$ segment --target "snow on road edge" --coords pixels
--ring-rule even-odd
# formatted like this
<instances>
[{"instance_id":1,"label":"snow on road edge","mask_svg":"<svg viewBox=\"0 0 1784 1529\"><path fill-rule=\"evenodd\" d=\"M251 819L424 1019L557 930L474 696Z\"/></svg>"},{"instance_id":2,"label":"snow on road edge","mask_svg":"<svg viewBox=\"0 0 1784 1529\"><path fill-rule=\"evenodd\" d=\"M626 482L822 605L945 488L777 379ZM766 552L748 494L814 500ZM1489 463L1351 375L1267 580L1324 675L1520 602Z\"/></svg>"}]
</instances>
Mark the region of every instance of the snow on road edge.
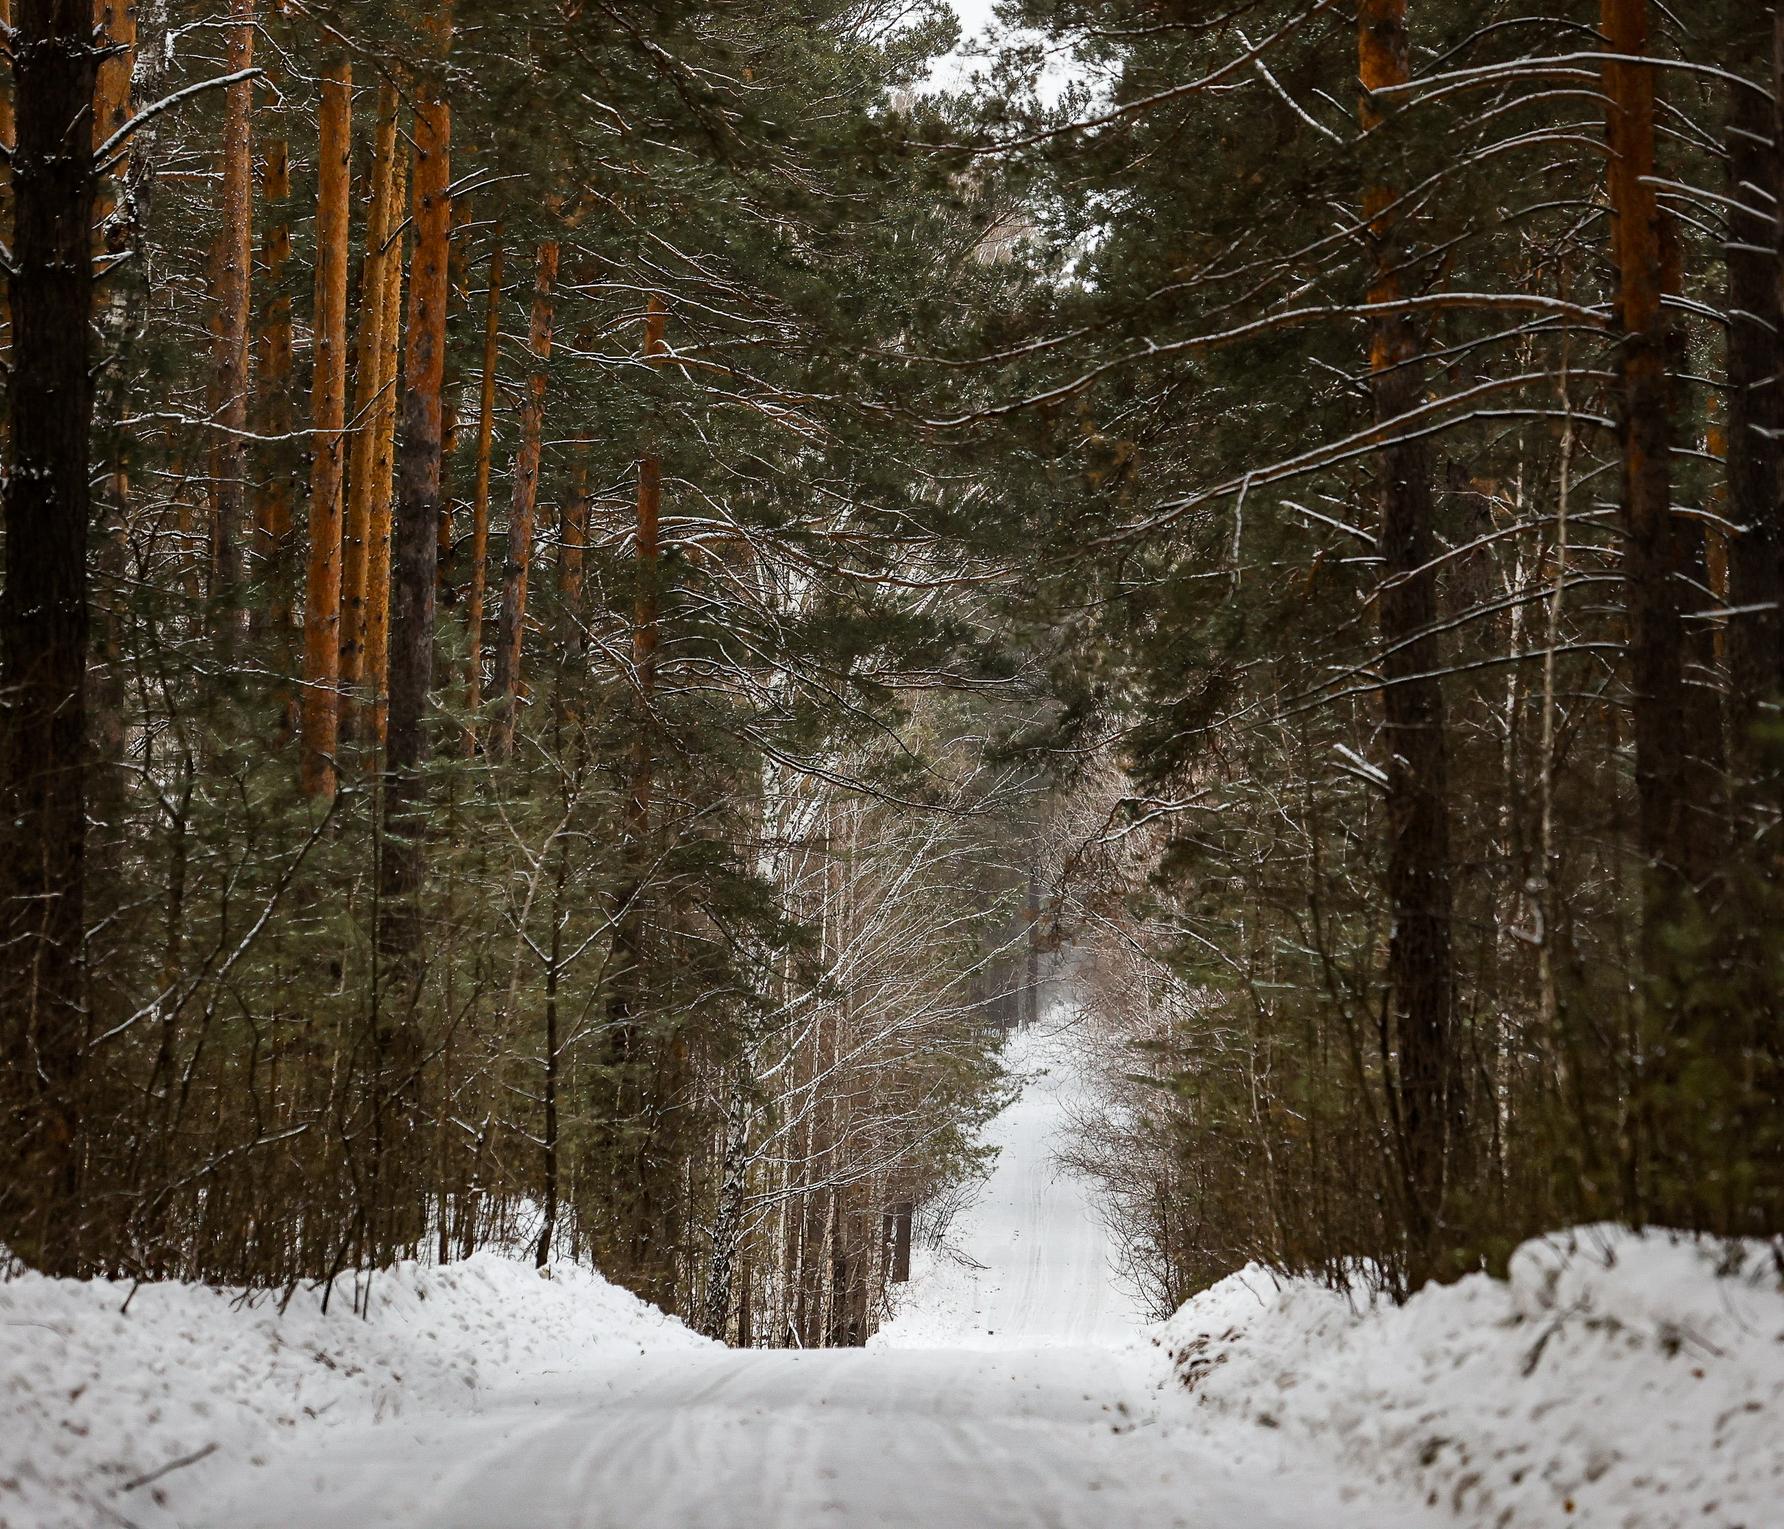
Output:
<instances>
[{"instance_id":1,"label":"snow on road edge","mask_svg":"<svg viewBox=\"0 0 1784 1529\"><path fill-rule=\"evenodd\" d=\"M379 1421L418 1408L432 1414L477 1412L488 1394L519 1378L585 1368L625 1354L708 1344L677 1321L588 1270L564 1264L543 1280L530 1263L484 1251L444 1267L407 1264L374 1277L369 1318L353 1315L351 1279L338 1281L325 1316L320 1292L300 1289L281 1315L278 1295L168 1282L131 1287L129 1282L58 1280L28 1273L0 1285L0 1527L30 1529L154 1522L167 1493L230 1461L250 1460L299 1430ZM204 1457L153 1482L142 1479L202 1451Z\"/></svg>"},{"instance_id":2,"label":"snow on road edge","mask_svg":"<svg viewBox=\"0 0 1784 1529\"><path fill-rule=\"evenodd\" d=\"M1600 1225L1527 1243L1514 1255L1506 1282L1479 1275L1421 1292L1400 1308L1384 1303L1356 1310L1349 1299L1303 1279L1278 1283L1255 1266L1192 1299L1160 1329L1183 1380L1206 1414L1266 1428L1292 1452L1313 1448L1341 1469L1422 1498L1443 1522L1508 1528L1566 1523L1633 1529L1777 1525L1784 1496L1784 1294L1770 1249L1747 1243L1740 1272L1727 1272L1724 1246Z\"/></svg>"}]
</instances>

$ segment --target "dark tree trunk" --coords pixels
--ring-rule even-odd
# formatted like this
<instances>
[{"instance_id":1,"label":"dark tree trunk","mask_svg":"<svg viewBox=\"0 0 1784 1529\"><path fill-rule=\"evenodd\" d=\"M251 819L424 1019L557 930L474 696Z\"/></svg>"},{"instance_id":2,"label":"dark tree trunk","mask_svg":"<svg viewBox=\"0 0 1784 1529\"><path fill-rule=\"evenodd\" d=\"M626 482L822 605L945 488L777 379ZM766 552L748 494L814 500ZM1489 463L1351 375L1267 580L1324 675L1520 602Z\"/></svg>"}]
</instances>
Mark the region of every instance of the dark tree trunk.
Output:
<instances>
[{"instance_id":1,"label":"dark tree trunk","mask_svg":"<svg viewBox=\"0 0 1784 1529\"><path fill-rule=\"evenodd\" d=\"M529 345L535 361L522 409L510 515L508 551L498 623L493 680L498 704L488 748L499 757L506 757L512 749L517 716L538 478L542 456L542 426L548 377L546 371L552 347L559 246L555 241L538 246Z\"/></svg>"},{"instance_id":2,"label":"dark tree trunk","mask_svg":"<svg viewBox=\"0 0 1784 1529\"><path fill-rule=\"evenodd\" d=\"M1754 761L1752 733L1762 701L1777 692L1784 658L1779 603L1784 591L1784 540L1780 532L1779 431L1784 428L1784 394L1779 373L1780 338L1784 331L1780 300L1781 267L1776 250L1781 184L1772 106L1756 86L1730 82L1728 89L1727 149L1729 194L1727 264L1729 327L1727 337L1727 518L1741 529L1728 548L1728 604L1740 613L1731 618L1726 641L1731 693L1730 734L1736 777L1751 777ZM1751 38L1756 52L1769 40L1757 25Z\"/></svg>"},{"instance_id":3,"label":"dark tree trunk","mask_svg":"<svg viewBox=\"0 0 1784 1529\"><path fill-rule=\"evenodd\" d=\"M1432 468L1422 440L1392 440L1392 423L1424 401L1419 338L1411 316L1382 313L1371 320L1370 355L1374 412L1390 441L1377 456L1381 476L1379 617L1387 774L1387 886L1391 923L1388 975L1406 1211L1409 1285L1416 1287L1434 1272L1443 1207L1448 1139L1454 1110L1452 916L1447 741L1436 619ZM1365 0L1358 14L1364 130L1382 133L1384 116L1371 92L1402 84L1411 76L1405 0ZM1397 303L1406 248L1393 188L1377 182L1364 193L1371 266L1370 303Z\"/></svg>"},{"instance_id":4,"label":"dark tree trunk","mask_svg":"<svg viewBox=\"0 0 1784 1529\"><path fill-rule=\"evenodd\" d=\"M1674 526L1670 495L1670 432L1665 325L1661 306L1662 250L1652 177L1655 173L1654 96L1651 68L1612 60L1605 62L1614 261L1618 276L1623 484L1624 567L1631 632L1639 846L1648 869L1648 923L1650 938L1676 911L1689 851L1686 841L1682 611L1679 604L1684 545ZM1603 30L1610 53L1626 58L1647 51L1646 0L1603 0Z\"/></svg>"},{"instance_id":5,"label":"dark tree trunk","mask_svg":"<svg viewBox=\"0 0 1784 1529\"><path fill-rule=\"evenodd\" d=\"M535 1254L536 1267L548 1267L559 1210L560 1190L559 1096L561 1048L558 1005L565 913L564 904L569 868L568 838L561 838L552 907L552 929L546 977L542 1163L543 1174L541 1227Z\"/></svg>"},{"instance_id":6,"label":"dark tree trunk","mask_svg":"<svg viewBox=\"0 0 1784 1529\"><path fill-rule=\"evenodd\" d=\"M887 1215L891 1223L890 1250L888 1283L906 1283L910 1279L914 1205L910 1200L893 1205Z\"/></svg>"},{"instance_id":7,"label":"dark tree trunk","mask_svg":"<svg viewBox=\"0 0 1784 1529\"><path fill-rule=\"evenodd\" d=\"M95 83L92 0L20 0L13 43L17 144L12 169L13 231L11 399L4 491L6 577L0 596L0 706L4 707L0 815L0 1063L6 1073L8 1164L0 1179L0 1236L16 1254L44 1268L67 1273L77 1265L79 1088L84 1054L85 681L88 627L86 558L89 517L89 445L93 405L91 334L93 287L90 242L95 193L90 114Z\"/></svg>"},{"instance_id":8,"label":"dark tree trunk","mask_svg":"<svg viewBox=\"0 0 1784 1529\"><path fill-rule=\"evenodd\" d=\"M342 496L346 446L345 425L352 66L339 58L328 65L322 78L319 133L312 399L312 457L307 554L301 780L306 794L329 795L335 790L341 638L342 561Z\"/></svg>"},{"instance_id":9,"label":"dark tree trunk","mask_svg":"<svg viewBox=\"0 0 1784 1529\"><path fill-rule=\"evenodd\" d=\"M409 1176L418 1166L408 1148L421 1056L418 1013L426 964L422 895L426 864L426 811L422 774L428 750L426 714L431 689L436 590L436 527L442 475L442 394L449 234L449 114L437 78L423 84L416 94L412 215L415 235L402 412L399 492L388 584L387 719L378 915L380 990L377 1001L379 1107L389 1126L380 1136L391 1156L383 1176L395 1210L394 1230L399 1244L416 1240L422 1193ZM373 670L375 617L368 614L368 675ZM437 19L430 27L444 54L444 24Z\"/></svg>"},{"instance_id":10,"label":"dark tree trunk","mask_svg":"<svg viewBox=\"0 0 1784 1529\"><path fill-rule=\"evenodd\" d=\"M428 752L426 715L432 684L437 577L437 526L442 482L443 424L442 401L450 229L449 110L437 95L417 99L413 196L415 234L399 467L399 492L390 585L389 683L381 895L382 953L388 974L405 982L397 998L412 1007L414 985L423 966L420 898L425 869L425 807L420 773Z\"/></svg>"},{"instance_id":11,"label":"dark tree trunk","mask_svg":"<svg viewBox=\"0 0 1784 1529\"><path fill-rule=\"evenodd\" d=\"M213 254L215 356L212 415L219 429L212 454L211 597L216 608L217 627L227 654L239 625L247 493L250 366L250 305L252 249L252 117L254 81L248 80L227 86L220 177L222 224ZM255 0L231 0L227 63L232 74L253 65Z\"/></svg>"}]
</instances>

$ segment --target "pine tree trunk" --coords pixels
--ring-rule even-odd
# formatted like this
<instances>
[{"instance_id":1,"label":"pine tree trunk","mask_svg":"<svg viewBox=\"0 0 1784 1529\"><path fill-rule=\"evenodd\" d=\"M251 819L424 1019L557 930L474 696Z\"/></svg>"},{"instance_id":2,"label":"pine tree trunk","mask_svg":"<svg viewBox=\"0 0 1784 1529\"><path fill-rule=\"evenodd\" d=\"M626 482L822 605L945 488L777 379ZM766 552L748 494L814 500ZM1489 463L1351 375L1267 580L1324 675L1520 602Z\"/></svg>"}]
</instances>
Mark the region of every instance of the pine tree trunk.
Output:
<instances>
[{"instance_id":1,"label":"pine tree trunk","mask_svg":"<svg viewBox=\"0 0 1784 1529\"><path fill-rule=\"evenodd\" d=\"M616 894L614 930L608 965L606 1069L614 1079L627 1080L635 1069L636 1033L643 977L644 887L649 860L655 753L652 716L659 635L658 569L660 552L661 459L649 449L640 461L636 497L635 544L635 587L632 639L636 713L628 793L625 805L622 879ZM662 301L654 292L647 301L642 351L647 364L656 364L663 353L666 316ZM622 1081L607 1104L614 1114L631 1113L634 1106ZM646 1211L640 1210L634 1217L629 1239L635 1247L642 1235ZM644 1203L639 1184L627 1187Z\"/></svg>"},{"instance_id":2,"label":"pine tree trunk","mask_svg":"<svg viewBox=\"0 0 1784 1529\"><path fill-rule=\"evenodd\" d=\"M14 88L9 69L4 79L0 79L0 149L7 151L0 154L0 235L10 248L13 232L10 214L12 191L11 152L16 145L16 124L14 108ZM6 282L0 279L0 363L9 362L12 331L10 293ZM10 29L12 25L12 0L0 0L0 28ZM5 419L0 417L0 434L8 428Z\"/></svg>"},{"instance_id":3,"label":"pine tree trunk","mask_svg":"<svg viewBox=\"0 0 1784 1529\"><path fill-rule=\"evenodd\" d=\"M439 600L450 605L454 597L451 579L455 540L453 512L456 501L452 481L453 466L460 446L462 426L462 364L457 350L448 342L443 383L442 472L437 539L436 583ZM471 206L470 197L453 198L447 280L447 331L450 336L453 312L463 303L467 290L467 248Z\"/></svg>"},{"instance_id":4,"label":"pine tree trunk","mask_svg":"<svg viewBox=\"0 0 1784 1529\"><path fill-rule=\"evenodd\" d=\"M1625 580L1630 618L1640 849L1649 870L1649 923L1654 925L1675 911L1681 869L1687 858L1684 842L1682 628L1678 582L1683 571L1670 500L1670 430L1659 223L1652 178L1655 173L1653 70L1639 63L1618 62L1616 56L1639 57L1647 51L1647 0L1603 0L1602 29L1610 55L1602 68L1608 109L1613 263L1617 274Z\"/></svg>"},{"instance_id":5,"label":"pine tree trunk","mask_svg":"<svg viewBox=\"0 0 1784 1529\"><path fill-rule=\"evenodd\" d=\"M1408 1285L1415 1288L1432 1276L1439 1253L1451 1119L1456 1109L1457 1071L1453 1062L1452 898L1446 723L1437 638L1432 468L1422 441L1389 441L1378 453L1381 474L1379 622L1381 636L1388 831L1387 882L1391 923L1388 976L1406 1212ZM1373 92L1404 84L1411 76L1405 0L1363 0L1358 16L1360 74L1365 93L1361 113L1365 133L1378 138L1390 130ZM1419 338L1413 319L1404 314L1377 314L1370 323L1370 369L1375 418L1391 438L1393 422L1424 401ZM1397 303L1406 244L1394 186L1377 182L1365 192L1371 267L1370 303Z\"/></svg>"},{"instance_id":6,"label":"pine tree trunk","mask_svg":"<svg viewBox=\"0 0 1784 1529\"><path fill-rule=\"evenodd\" d=\"M17 139L12 171L10 426L0 498L5 524L5 576L0 598L0 883L0 1042L9 1162L0 1180L0 1239L24 1260L54 1273L78 1268L78 1144L86 1017L84 970L85 752L89 450L93 406L91 234L96 192L90 126L96 71L91 0L19 0L12 45Z\"/></svg>"},{"instance_id":7,"label":"pine tree trunk","mask_svg":"<svg viewBox=\"0 0 1784 1529\"><path fill-rule=\"evenodd\" d=\"M240 626L248 463L252 233L252 133L253 81L243 81L226 88L221 164L221 228L212 261L215 303L212 419L217 431L212 453L211 596L218 633L227 641ZM252 67L255 0L230 0L227 67L232 74Z\"/></svg>"},{"instance_id":8,"label":"pine tree trunk","mask_svg":"<svg viewBox=\"0 0 1784 1529\"><path fill-rule=\"evenodd\" d=\"M1756 765L1753 734L1761 702L1777 693L1784 668L1780 603L1784 601L1784 529L1780 501L1780 432L1784 430L1784 381L1779 368L1784 327L1779 288L1784 269L1778 258L1779 196L1783 191L1772 106L1755 86L1731 81L1727 87L1727 193L1731 200L1726 255L1728 290L1727 373L1727 519L1742 529L1728 545L1727 603L1739 613L1730 618L1726 647L1731 685L1730 734L1737 784L1750 784ZM1753 53L1763 53L1770 29L1755 24L1750 38ZM1778 38L1784 42L1784 7L1775 7Z\"/></svg>"},{"instance_id":9,"label":"pine tree trunk","mask_svg":"<svg viewBox=\"0 0 1784 1529\"><path fill-rule=\"evenodd\" d=\"M384 969L394 984L408 988L398 999L412 1005L424 961L420 903L425 870L426 805L420 773L428 755L426 715L432 690L439 510L443 470L443 397L451 226L450 185L450 110L438 79L418 89L415 102L414 245L403 403L399 506L390 586L389 705L386 749L380 914ZM442 70L450 35L450 12L442 7L432 28Z\"/></svg>"},{"instance_id":10,"label":"pine tree trunk","mask_svg":"<svg viewBox=\"0 0 1784 1529\"><path fill-rule=\"evenodd\" d=\"M501 758L511 753L516 728L528 580L541 457L543 416L547 378L545 368L551 354L559 248L557 242L544 242L537 253L529 344L535 363L520 418L521 438L517 455L509 527L509 541L496 643L494 684L498 706L491 737L492 751Z\"/></svg>"},{"instance_id":11,"label":"pine tree trunk","mask_svg":"<svg viewBox=\"0 0 1784 1529\"><path fill-rule=\"evenodd\" d=\"M312 395L312 447L305 619L302 786L308 794L331 795L335 788L341 658L342 547L341 518L345 440L352 77L350 63L340 58L326 69L321 88Z\"/></svg>"},{"instance_id":12,"label":"pine tree trunk","mask_svg":"<svg viewBox=\"0 0 1784 1529\"><path fill-rule=\"evenodd\" d=\"M392 229L384 271L383 309L380 324L382 344L377 383L378 397L374 431L373 476L367 543L364 686L372 701L374 738L384 741L387 717L393 513L395 485L395 444L403 322L405 219L403 213L407 192L407 156L399 151L392 180Z\"/></svg>"},{"instance_id":13,"label":"pine tree trunk","mask_svg":"<svg viewBox=\"0 0 1784 1529\"><path fill-rule=\"evenodd\" d=\"M1659 1072L1677 1059L1667 1037L1680 1019L1669 972L1668 932L1686 905L1693 857L1687 801L1690 710L1685 689L1682 590L1689 571L1686 539L1678 531L1671 502L1670 384L1667 373L1668 333L1663 309L1664 253L1655 189L1655 94L1652 68L1638 61L1648 53L1647 0L1602 0L1601 30L1607 53L1602 71L1607 107L1612 262L1617 278L1616 328L1619 345L1622 561L1629 632L1638 844L1642 894L1642 964L1646 985L1636 1010L1643 1034L1631 1047L1643 1072L1635 1082L1623 1156L1625 1213L1640 1218L1652 1190L1647 1164L1667 1121L1660 1117L1667 1088Z\"/></svg>"},{"instance_id":14,"label":"pine tree trunk","mask_svg":"<svg viewBox=\"0 0 1784 1529\"><path fill-rule=\"evenodd\" d=\"M281 675L292 673L291 630L293 609L292 488L298 466L289 439L293 424L292 385L293 364L292 305L286 282L292 243L289 205L291 190L288 143L282 136L269 139L262 160L262 189L267 221L262 238L261 280L263 297L255 382L260 434L267 438L266 473L255 495L255 542L258 578L264 592L253 613L254 623L272 634ZM282 698L279 737L286 740L294 729L295 698L287 692Z\"/></svg>"},{"instance_id":15,"label":"pine tree trunk","mask_svg":"<svg viewBox=\"0 0 1784 1529\"><path fill-rule=\"evenodd\" d=\"M466 651L465 701L468 718L464 743L467 755L475 754L477 734L476 714L481 703L484 616L486 589L494 409L499 348L503 254L502 231L498 223L490 260L475 456L475 477L472 507L471 560L466 611Z\"/></svg>"},{"instance_id":16,"label":"pine tree trunk","mask_svg":"<svg viewBox=\"0 0 1784 1529\"><path fill-rule=\"evenodd\" d=\"M734 1068L728 1096L720 1174L720 1198L711 1234L705 1307L700 1329L706 1336L724 1343L730 1329L736 1266L744 1231L744 1216L750 1160L748 1092L751 1072L748 1051Z\"/></svg>"},{"instance_id":17,"label":"pine tree trunk","mask_svg":"<svg viewBox=\"0 0 1784 1529\"><path fill-rule=\"evenodd\" d=\"M102 828L120 823L127 798L124 646L128 572L127 520L130 483L126 436L118 422L124 410L133 301L129 280L133 273L114 260L137 245L143 231L134 204L121 209L117 188L126 173L122 168L109 174L95 165L95 253L107 275L95 285L100 357L94 404L95 418L107 424L95 433L90 450L98 460L94 481L101 489L92 609L94 648L89 669L89 820ZM133 82L137 37L135 5L124 0L94 0L95 28L105 50L98 66L91 136L95 152L133 116ZM117 834L106 833L94 846L94 864L104 884L115 884Z\"/></svg>"},{"instance_id":18,"label":"pine tree trunk","mask_svg":"<svg viewBox=\"0 0 1784 1529\"><path fill-rule=\"evenodd\" d=\"M558 1005L565 912L564 904L569 864L569 837L560 836L551 912L551 932L546 974L543 1108L541 1226L535 1252L536 1267L548 1268L559 1211L560 1187L560 1152L559 1105L561 1049Z\"/></svg>"},{"instance_id":19,"label":"pine tree trunk","mask_svg":"<svg viewBox=\"0 0 1784 1529\"><path fill-rule=\"evenodd\" d=\"M399 98L395 86L387 81L380 86L371 171L371 193L367 213L355 362L356 379L343 546L339 729L342 737L351 736L360 698L355 694L365 675L367 600L378 441L379 389L385 343L383 328L389 244L393 220Z\"/></svg>"}]
</instances>

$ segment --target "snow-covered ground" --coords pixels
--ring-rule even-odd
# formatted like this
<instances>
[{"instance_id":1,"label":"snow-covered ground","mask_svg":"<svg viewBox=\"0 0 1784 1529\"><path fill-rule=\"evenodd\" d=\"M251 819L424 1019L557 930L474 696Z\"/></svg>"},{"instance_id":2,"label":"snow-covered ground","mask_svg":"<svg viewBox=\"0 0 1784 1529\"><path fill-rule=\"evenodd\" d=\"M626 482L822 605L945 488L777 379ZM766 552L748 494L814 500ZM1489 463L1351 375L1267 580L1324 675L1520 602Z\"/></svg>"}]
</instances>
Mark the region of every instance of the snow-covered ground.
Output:
<instances>
[{"instance_id":1,"label":"snow-covered ground","mask_svg":"<svg viewBox=\"0 0 1784 1529\"><path fill-rule=\"evenodd\" d=\"M182 1523L186 1514L166 1512L298 1445L325 1454L364 1430L389 1438L410 1419L478 1415L511 1389L644 1353L682 1353L714 1347L661 1312L586 1270L561 1265L544 1281L529 1263L482 1252L465 1262L436 1268L406 1266L377 1276L369 1289L368 1316L354 1315L352 1279L337 1282L324 1315L321 1294L300 1289L281 1313L278 1297L181 1284L54 1280L28 1274L0 1285L0 1529Z\"/></svg>"},{"instance_id":2,"label":"snow-covered ground","mask_svg":"<svg viewBox=\"0 0 1784 1529\"><path fill-rule=\"evenodd\" d=\"M1247 1271L1197 1298L1159 1329L1140 1325L1092 1201L1053 1161L1077 1079L1067 1030L1015 1036L1008 1057L1026 1088L990 1129L1000 1154L987 1181L903 1290L898 1313L867 1351L730 1351L708 1343L592 1274L563 1267L547 1282L525 1264L487 1254L445 1269L403 1269L377 1278L367 1320L338 1291L329 1314L305 1291L286 1309L200 1288L20 1279L0 1286L0 1529L134 1525L141 1529L595 1529L1016 1529L1428 1529L1441 1525L1774 1528L1784 1521L1784 1294L1770 1265L1729 1277L1701 1247L1603 1230L1524 1249L1507 1284L1482 1278L1423 1293L1405 1307L1356 1311L1343 1296Z\"/></svg>"},{"instance_id":3,"label":"snow-covered ground","mask_svg":"<svg viewBox=\"0 0 1784 1529\"><path fill-rule=\"evenodd\" d=\"M1784 1292L1771 1250L1750 1243L1740 1270L1727 1269L1728 1249L1602 1226L1526 1244L1513 1257L1508 1282L1477 1276L1419 1293L1404 1306L1356 1310L1346 1298L1301 1280L1278 1286L1257 1269L1230 1278L1188 1303L1162 1329L1204 1412L1225 1423L1239 1418L1282 1439L1302 1458L1311 1454L1427 1503L1434 1523L1491 1526L1601 1525L1618 1529L1773 1529L1784 1524Z\"/></svg>"},{"instance_id":4,"label":"snow-covered ground","mask_svg":"<svg viewBox=\"0 0 1784 1529\"><path fill-rule=\"evenodd\" d=\"M142 1287L122 1314L127 1287L24 1279L0 1288L8 1395L0 1420L0 1523L7 1529L126 1523L145 1529L368 1529L408 1525L439 1529L668 1529L813 1529L819 1525L986 1529L1042 1524L1072 1529L1410 1529L1424 1519L1383 1513L1286 1455L1281 1439L1239 1418L1209 1429L1110 1277L1105 1236L1090 1203L1050 1161L1072 1073L1049 1037L1015 1041L1011 1060L1035 1081L993 1128L1002 1151L989 1182L953 1228L952 1242L981 1267L926 1268L885 1342L868 1351L732 1352L705 1343L593 1276L567 1270L545 1283L523 1265L487 1256L457 1267L381 1276L366 1323L341 1300L326 1318L301 1294L286 1314L192 1287ZM206 1457L134 1487L129 1484L207 1449Z\"/></svg>"},{"instance_id":5,"label":"snow-covered ground","mask_svg":"<svg viewBox=\"0 0 1784 1529\"><path fill-rule=\"evenodd\" d=\"M1019 1031L1006 1042L1006 1067L1026 1083L1021 1094L988 1128L986 1143L999 1149L989 1182L948 1230L942 1247L915 1250L911 1283L899 1294L895 1316L870 1343L877 1347L1019 1348L1041 1346L1109 1346L1131 1343L1144 1321L1136 1301L1114 1278L1116 1252L1085 1184L1057 1168L1058 1136L1082 1087L1073 1056L1074 1034L1069 1028Z\"/></svg>"}]
</instances>

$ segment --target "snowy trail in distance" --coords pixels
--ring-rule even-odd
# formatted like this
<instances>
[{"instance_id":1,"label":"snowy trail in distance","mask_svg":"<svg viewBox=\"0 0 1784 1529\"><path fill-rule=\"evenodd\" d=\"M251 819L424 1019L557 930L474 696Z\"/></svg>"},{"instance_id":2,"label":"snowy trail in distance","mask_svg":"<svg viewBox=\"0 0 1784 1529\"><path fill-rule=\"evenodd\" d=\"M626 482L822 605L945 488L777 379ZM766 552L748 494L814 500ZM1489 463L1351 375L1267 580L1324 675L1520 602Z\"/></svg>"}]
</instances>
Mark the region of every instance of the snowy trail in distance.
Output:
<instances>
[{"instance_id":1,"label":"snowy trail in distance","mask_svg":"<svg viewBox=\"0 0 1784 1529\"><path fill-rule=\"evenodd\" d=\"M977 1266L925 1256L893 1320L867 1350L735 1351L712 1347L655 1350L500 1390L470 1419L408 1413L370 1428L297 1440L262 1466L236 1466L166 1521L191 1529L783 1529L1405 1529L1430 1522L1346 1499L1329 1474L1286 1455L1275 1434L1210 1421L1175 1384L1111 1272L1106 1232L1082 1186L1054 1169L1055 1144L1075 1080L1061 1036L1035 1032L1012 1037L1008 1060L1027 1086L987 1133L1002 1152L979 1197L958 1217L949 1239Z\"/></svg>"},{"instance_id":2,"label":"snowy trail in distance","mask_svg":"<svg viewBox=\"0 0 1784 1529\"><path fill-rule=\"evenodd\" d=\"M1006 1043L1006 1066L1026 1082L1021 1096L988 1127L986 1140L1000 1151L988 1181L950 1227L944 1251L918 1250L911 1282L899 1296L896 1315L870 1343L875 1348L1012 1348L1042 1346L1117 1346L1132 1341L1145 1320L1133 1295L1114 1278L1115 1249L1085 1184L1060 1170L1056 1161L1063 1134L1069 1129L1068 1109L1081 1087L1073 1062L1074 1036L1066 1029L1039 1027L1013 1034Z\"/></svg>"}]
</instances>

